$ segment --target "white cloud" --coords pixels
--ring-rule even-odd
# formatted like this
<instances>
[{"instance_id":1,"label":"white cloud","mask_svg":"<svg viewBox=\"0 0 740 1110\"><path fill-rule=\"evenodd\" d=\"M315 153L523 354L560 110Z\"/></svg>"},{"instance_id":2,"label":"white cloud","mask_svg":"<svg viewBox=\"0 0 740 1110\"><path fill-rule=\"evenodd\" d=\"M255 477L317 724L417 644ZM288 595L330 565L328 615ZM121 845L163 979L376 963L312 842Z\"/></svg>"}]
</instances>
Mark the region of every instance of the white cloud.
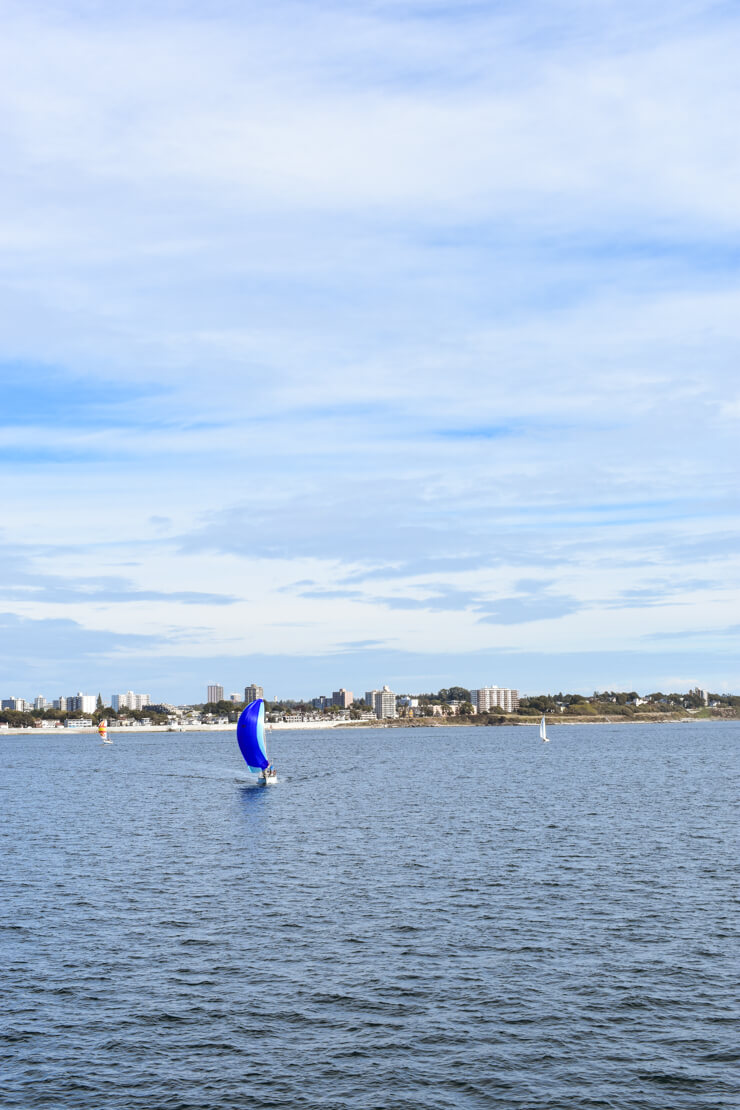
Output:
<instances>
[{"instance_id":1,"label":"white cloud","mask_svg":"<svg viewBox=\"0 0 740 1110\"><path fill-rule=\"evenodd\" d=\"M425 4L321 5L229 6L197 17L191 5L126 5L109 14L70 4L10 6L0 54L0 146L8 171L0 185L0 361L45 364L75 391L96 380L166 385L157 396L117 405L141 419L28 417L0 431L0 457L16 476L4 502L19 543L74 546L50 557L68 575L132 561L140 588L209 591L211 581L248 601L198 616L172 602L81 606L86 628L172 629L182 652L244 651L253 634L267 651L331 651L343 640L372 639L414 650L595 649L605 634L627 651L653 630L700 629L731 606L723 592L706 586L649 609L619 598L680 557L681 576L699 579L711 558L734 583L738 566L727 556L736 478L734 363L738 336L736 260L731 248L737 224L737 20L701 4L554 4L430 15ZM494 602L518 597L516 580L548 571L553 596L577 599L578 610L543 622L484 626L472 607L432 612L388 608L384 596L424 597L423 558L452 560L444 582ZM299 598L284 591L290 580L314 578L326 587L361 568L395 568L394 583L362 584L359 598ZM183 547L164 546L153 518L165 514ZM255 513L263 547L239 523ZM30 599L27 616L62 615ZM100 544L105 535L122 544L119 556Z\"/></svg>"}]
</instances>

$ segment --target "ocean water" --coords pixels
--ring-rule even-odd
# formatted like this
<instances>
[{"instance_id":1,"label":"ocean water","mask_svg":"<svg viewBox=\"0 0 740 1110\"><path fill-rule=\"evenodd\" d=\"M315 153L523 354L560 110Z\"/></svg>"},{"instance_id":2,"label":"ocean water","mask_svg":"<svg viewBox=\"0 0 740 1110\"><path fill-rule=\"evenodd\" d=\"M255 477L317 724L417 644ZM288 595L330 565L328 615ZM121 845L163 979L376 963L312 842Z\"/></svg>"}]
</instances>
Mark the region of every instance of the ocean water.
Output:
<instances>
[{"instance_id":1,"label":"ocean water","mask_svg":"<svg viewBox=\"0 0 740 1110\"><path fill-rule=\"evenodd\" d=\"M270 789L253 785L230 734L115 734L112 748L89 736L7 736L0 739L0 1085L6 1110L238 1110L242 1108L498 1108L530 1110L723 1110L740 1106L738 838L740 723L562 727L543 746L530 729L506 728L275 732L269 739L281 782Z\"/></svg>"}]
</instances>

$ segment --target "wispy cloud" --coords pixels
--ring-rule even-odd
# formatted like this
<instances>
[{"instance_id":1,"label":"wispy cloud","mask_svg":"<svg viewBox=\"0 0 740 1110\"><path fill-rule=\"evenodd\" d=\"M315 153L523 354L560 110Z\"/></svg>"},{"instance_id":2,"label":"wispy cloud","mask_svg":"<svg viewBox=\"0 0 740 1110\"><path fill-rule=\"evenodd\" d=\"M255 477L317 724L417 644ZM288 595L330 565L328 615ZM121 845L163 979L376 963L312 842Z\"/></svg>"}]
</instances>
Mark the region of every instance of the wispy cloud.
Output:
<instances>
[{"instance_id":1,"label":"wispy cloud","mask_svg":"<svg viewBox=\"0 0 740 1110\"><path fill-rule=\"evenodd\" d=\"M92 576L74 575L64 576L35 567L34 552L10 548L0 549L0 568L2 572L0 583L0 602L19 601L32 604L75 605L101 603L112 604L156 601L161 603L212 606L234 605L239 599L231 595L191 590L156 590L142 588L123 576Z\"/></svg>"},{"instance_id":2,"label":"wispy cloud","mask_svg":"<svg viewBox=\"0 0 740 1110\"><path fill-rule=\"evenodd\" d=\"M0 613L0 628L3 646L1 651L5 673L14 675L16 681L24 681L23 670L28 669L36 675L42 675L58 668L68 668L70 660L83 662L89 667L89 661L100 655L110 658L118 654L143 649L150 651L156 646L161 647L166 641L149 636L115 633L108 630L86 629L73 619L50 619L34 620L20 617L12 612Z\"/></svg>"},{"instance_id":3,"label":"wispy cloud","mask_svg":"<svg viewBox=\"0 0 740 1110\"><path fill-rule=\"evenodd\" d=\"M171 390L158 383L130 383L71 373L61 368L27 363L0 364L3 404L0 413L0 423L13 427L40 426L88 428L100 425L107 427L139 427L161 410L162 396Z\"/></svg>"},{"instance_id":4,"label":"wispy cloud","mask_svg":"<svg viewBox=\"0 0 740 1110\"><path fill-rule=\"evenodd\" d=\"M0 182L0 466L6 481L3 518L18 559L5 565L3 603L33 630L70 612L82 627L146 628L150 669L174 637L203 659L244 658L257 640L293 674L297 640L318 658L354 642L374 669L388 647L470 662L479 652L534 651L545 619L561 654L583 661L600 634L640 655L646 636L734 623L738 579L736 350L740 340L737 195L740 19L732 7L703 0L495 4L397 0L143 5L7 2L0 54L0 150L11 169Z\"/></svg>"}]
</instances>

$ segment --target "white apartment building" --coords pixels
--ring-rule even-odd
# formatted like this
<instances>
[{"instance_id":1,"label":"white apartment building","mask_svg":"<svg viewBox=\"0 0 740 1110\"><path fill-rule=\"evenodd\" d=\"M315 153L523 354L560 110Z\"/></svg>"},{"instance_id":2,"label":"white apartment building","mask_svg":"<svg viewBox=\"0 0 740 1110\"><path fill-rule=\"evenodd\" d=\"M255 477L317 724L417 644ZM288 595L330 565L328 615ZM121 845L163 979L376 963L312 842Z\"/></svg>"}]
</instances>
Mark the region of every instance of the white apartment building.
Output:
<instances>
[{"instance_id":1,"label":"white apartment building","mask_svg":"<svg viewBox=\"0 0 740 1110\"><path fill-rule=\"evenodd\" d=\"M210 684L207 688L207 703L215 703L224 700L224 688L222 685L214 684Z\"/></svg>"},{"instance_id":2,"label":"white apartment building","mask_svg":"<svg viewBox=\"0 0 740 1110\"><path fill-rule=\"evenodd\" d=\"M390 718L396 718L397 714L396 709L396 696L386 684L380 691L374 691L374 706L375 714L377 719Z\"/></svg>"},{"instance_id":3,"label":"white apartment building","mask_svg":"<svg viewBox=\"0 0 740 1110\"><path fill-rule=\"evenodd\" d=\"M24 700L26 699L11 697L6 699L2 699L1 706L2 710L12 710L24 712L30 709L30 704Z\"/></svg>"},{"instance_id":4,"label":"white apartment building","mask_svg":"<svg viewBox=\"0 0 740 1110\"><path fill-rule=\"evenodd\" d=\"M513 712L518 708L519 702L518 690L491 686L471 691L471 702L479 714L496 708L500 708L508 712Z\"/></svg>"},{"instance_id":5,"label":"white apartment building","mask_svg":"<svg viewBox=\"0 0 740 1110\"><path fill-rule=\"evenodd\" d=\"M74 696L66 698L66 710L71 712L88 713L94 713L96 708L97 700L96 695L89 695L79 692Z\"/></svg>"},{"instance_id":6,"label":"white apartment building","mask_svg":"<svg viewBox=\"0 0 740 1110\"><path fill-rule=\"evenodd\" d=\"M34 700L33 706L35 710L42 710L47 709L48 703L45 697L38 695Z\"/></svg>"},{"instance_id":7,"label":"white apartment building","mask_svg":"<svg viewBox=\"0 0 740 1110\"><path fill-rule=\"evenodd\" d=\"M257 684L245 685L244 698L245 703L250 703L258 699L264 699L264 691L263 687Z\"/></svg>"},{"instance_id":8,"label":"white apartment building","mask_svg":"<svg viewBox=\"0 0 740 1110\"><path fill-rule=\"evenodd\" d=\"M67 697L59 697L58 699L54 699L52 705L53 709L57 710L66 711L67 707Z\"/></svg>"},{"instance_id":9,"label":"white apartment building","mask_svg":"<svg viewBox=\"0 0 740 1110\"><path fill-rule=\"evenodd\" d=\"M124 708L135 710L140 710L150 705L150 696L147 694L135 694L132 690L124 694L115 694L111 696L111 708L117 712Z\"/></svg>"}]
</instances>

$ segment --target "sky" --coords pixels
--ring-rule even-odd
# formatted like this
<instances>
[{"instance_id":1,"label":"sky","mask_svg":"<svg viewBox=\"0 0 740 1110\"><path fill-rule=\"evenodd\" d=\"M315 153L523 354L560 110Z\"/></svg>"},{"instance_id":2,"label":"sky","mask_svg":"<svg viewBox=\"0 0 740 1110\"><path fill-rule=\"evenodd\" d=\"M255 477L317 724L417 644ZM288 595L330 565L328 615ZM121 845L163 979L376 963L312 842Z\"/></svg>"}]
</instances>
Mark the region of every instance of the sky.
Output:
<instances>
[{"instance_id":1,"label":"sky","mask_svg":"<svg viewBox=\"0 0 740 1110\"><path fill-rule=\"evenodd\" d=\"M697 0L487 0L270 1L0 0L0 479L0 671L3 697L142 690L158 701L201 701L213 681L236 693L258 681L269 697L312 697L343 686L357 693L387 683L399 693L496 684L528 693L606 689L740 691L738 463L740 299L740 12L735 4Z\"/></svg>"}]
</instances>

